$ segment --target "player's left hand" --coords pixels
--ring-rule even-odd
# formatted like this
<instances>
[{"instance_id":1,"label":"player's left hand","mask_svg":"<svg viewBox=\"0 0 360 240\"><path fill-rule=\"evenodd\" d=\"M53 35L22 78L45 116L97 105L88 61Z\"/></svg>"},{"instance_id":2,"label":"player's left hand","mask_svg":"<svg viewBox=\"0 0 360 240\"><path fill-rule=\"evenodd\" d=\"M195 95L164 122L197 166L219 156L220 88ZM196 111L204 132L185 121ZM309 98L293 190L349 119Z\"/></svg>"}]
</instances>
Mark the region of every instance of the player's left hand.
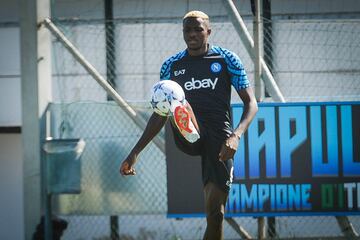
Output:
<instances>
[{"instance_id":1,"label":"player's left hand","mask_svg":"<svg viewBox=\"0 0 360 240\"><path fill-rule=\"evenodd\" d=\"M222 146L219 155L219 160L221 161L225 161L233 158L236 151L238 147L239 142L239 138L234 134L231 134L226 140Z\"/></svg>"}]
</instances>

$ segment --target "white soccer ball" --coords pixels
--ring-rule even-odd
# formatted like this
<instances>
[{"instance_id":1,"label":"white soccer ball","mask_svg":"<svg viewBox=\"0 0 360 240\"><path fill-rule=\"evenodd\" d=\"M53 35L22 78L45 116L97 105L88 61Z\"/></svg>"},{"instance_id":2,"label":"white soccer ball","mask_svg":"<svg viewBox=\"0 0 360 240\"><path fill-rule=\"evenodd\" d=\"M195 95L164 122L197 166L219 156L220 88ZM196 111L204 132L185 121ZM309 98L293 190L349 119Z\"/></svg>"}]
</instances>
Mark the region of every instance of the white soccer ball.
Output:
<instances>
[{"instance_id":1,"label":"white soccer ball","mask_svg":"<svg viewBox=\"0 0 360 240\"><path fill-rule=\"evenodd\" d=\"M172 113L176 106L183 105L185 104L185 94L182 88L179 84L174 81L170 80L162 80L153 85L151 92L151 106L154 112L162 116L168 116Z\"/></svg>"}]
</instances>

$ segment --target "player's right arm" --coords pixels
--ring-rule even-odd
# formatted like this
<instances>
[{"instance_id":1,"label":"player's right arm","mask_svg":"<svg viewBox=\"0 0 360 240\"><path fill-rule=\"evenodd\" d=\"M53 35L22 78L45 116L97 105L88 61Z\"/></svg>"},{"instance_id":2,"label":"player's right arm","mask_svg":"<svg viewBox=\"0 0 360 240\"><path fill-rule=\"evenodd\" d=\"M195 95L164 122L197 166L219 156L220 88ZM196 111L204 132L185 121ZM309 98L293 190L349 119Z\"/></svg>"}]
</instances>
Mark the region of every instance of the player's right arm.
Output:
<instances>
[{"instance_id":1,"label":"player's right arm","mask_svg":"<svg viewBox=\"0 0 360 240\"><path fill-rule=\"evenodd\" d=\"M140 153L148 144L160 131L165 124L167 120L168 117L161 116L155 113L153 113L150 118L144 131L142 135L127 157L126 158L122 163L119 170L121 175L134 175L136 174L134 166L137 161L137 158Z\"/></svg>"},{"instance_id":2,"label":"player's right arm","mask_svg":"<svg viewBox=\"0 0 360 240\"><path fill-rule=\"evenodd\" d=\"M121 175L135 175L136 173L134 167L135 163L137 162L137 158L140 153L146 146L159 132L166 122L167 118L159 115L155 113L153 113L149 120L147 125L142 135L132 150L127 157L122 163L119 170ZM160 80L165 80L170 79L170 72L172 63L177 59L178 59L185 55L186 51L182 51L171 57L166 60L162 65L160 71Z\"/></svg>"}]
</instances>

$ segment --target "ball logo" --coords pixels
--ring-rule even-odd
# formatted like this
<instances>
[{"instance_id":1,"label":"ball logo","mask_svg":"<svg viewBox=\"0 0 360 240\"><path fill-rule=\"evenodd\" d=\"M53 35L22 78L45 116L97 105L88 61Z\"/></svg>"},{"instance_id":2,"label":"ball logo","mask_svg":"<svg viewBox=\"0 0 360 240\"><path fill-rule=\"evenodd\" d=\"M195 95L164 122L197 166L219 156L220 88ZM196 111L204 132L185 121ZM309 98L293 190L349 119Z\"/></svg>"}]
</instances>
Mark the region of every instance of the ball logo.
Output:
<instances>
[{"instance_id":1,"label":"ball logo","mask_svg":"<svg viewBox=\"0 0 360 240\"><path fill-rule=\"evenodd\" d=\"M221 71L222 67L220 63L217 62L213 62L215 63L212 63L210 67L212 72L215 73L217 73Z\"/></svg>"}]
</instances>

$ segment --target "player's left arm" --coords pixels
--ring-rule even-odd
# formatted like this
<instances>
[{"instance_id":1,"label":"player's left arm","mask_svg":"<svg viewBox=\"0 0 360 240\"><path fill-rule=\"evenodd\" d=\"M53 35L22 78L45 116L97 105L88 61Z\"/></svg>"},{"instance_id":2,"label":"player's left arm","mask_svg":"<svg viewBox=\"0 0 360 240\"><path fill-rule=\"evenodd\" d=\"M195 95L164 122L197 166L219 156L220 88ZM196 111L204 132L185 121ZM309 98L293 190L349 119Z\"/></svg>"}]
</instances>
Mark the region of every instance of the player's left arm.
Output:
<instances>
[{"instance_id":1,"label":"player's left arm","mask_svg":"<svg viewBox=\"0 0 360 240\"><path fill-rule=\"evenodd\" d=\"M243 102L244 106L243 109L243 113L240 122L233 132L233 135L239 139L240 139L244 132L245 132L255 116L258 110L258 107L256 99L251 87L248 88L242 89L238 91L238 94Z\"/></svg>"},{"instance_id":2,"label":"player's left arm","mask_svg":"<svg viewBox=\"0 0 360 240\"><path fill-rule=\"evenodd\" d=\"M223 161L233 158L238 146L239 141L243 134L247 129L253 119L255 115L258 110L257 102L249 82L246 72L242 63L240 59L236 54L225 49L220 49L224 57L227 64L227 69L230 75L231 83L233 85L241 99L244 105L243 113L239 123L231 135L227 138L222 146L221 150L219 154L219 159Z\"/></svg>"},{"instance_id":3,"label":"player's left arm","mask_svg":"<svg viewBox=\"0 0 360 240\"><path fill-rule=\"evenodd\" d=\"M243 134L245 132L255 116L258 110L258 107L256 99L251 87L247 88L241 89L237 91L244 105L243 112L241 119L237 126L234 130L232 134L227 138L223 145L219 154L219 159L222 161L233 158L234 155L238 147L239 141Z\"/></svg>"}]
</instances>

